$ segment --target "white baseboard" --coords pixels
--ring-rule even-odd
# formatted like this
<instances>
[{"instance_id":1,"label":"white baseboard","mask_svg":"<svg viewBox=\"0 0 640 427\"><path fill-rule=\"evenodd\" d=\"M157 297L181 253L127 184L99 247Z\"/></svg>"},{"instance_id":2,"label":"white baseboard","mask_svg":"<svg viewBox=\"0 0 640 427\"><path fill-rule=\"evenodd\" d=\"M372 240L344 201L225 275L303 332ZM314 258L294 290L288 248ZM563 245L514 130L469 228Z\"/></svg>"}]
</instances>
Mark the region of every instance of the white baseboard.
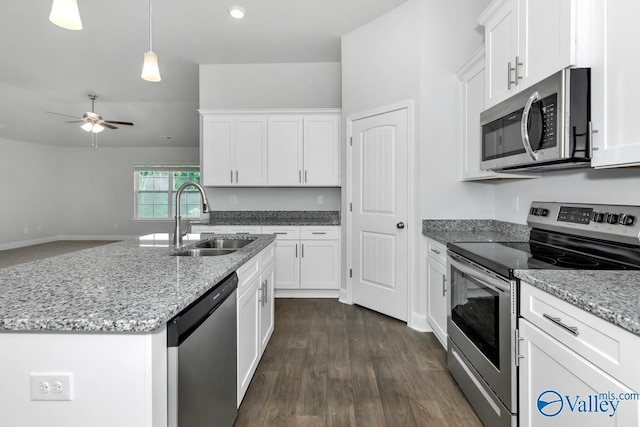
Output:
<instances>
[{"instance_id":1,"label":"white baseboard","mask_svg":"<svg viewBox=\"0 0 640 427\"><path fill-rule=\"evenodd\" d=\"M15 249L39 244L55 242L55 241L68 240L84 241L89 240L100 240L113 241L126 240L137 236L122 235L120 236L108 235L60 235L56 236L52 236L15 242L0 244L0 250L4 250Z\"/></svg>"},{"instance_id":2,"label":"white baseboard","mask_svg":"<svg viewBox=\"0 0 640 427\"><path fill-rule=\"evenodd\" d=\"M324 290L302 289L276 289L274 294L275 298L338 298L339 294L339 290Z\"/></svg>"},{"instance_id":3,"label":"white baseboard","mask_svg":"<svg viewBox=\"0 0 640 427\"><path fill-rule=\"evenodd\" d=\"M341 288L340 290L339 299L340 302L349 305L353 305L353 303L348 297L348 293L346 289Z\"/></svg>"},{"instance_id":4,"label":"white baseboard","mask_svg":"<svg viewBox=\"0 0 640 427\"><path fill-rule=\"evenodd\" d=\"M420 332L432 332L433 330L429 324L427 320L426 315L422 315L417 313L412 313L410 317L409 321L407 325L410 328Z\"/></svg>"}]
</instances>

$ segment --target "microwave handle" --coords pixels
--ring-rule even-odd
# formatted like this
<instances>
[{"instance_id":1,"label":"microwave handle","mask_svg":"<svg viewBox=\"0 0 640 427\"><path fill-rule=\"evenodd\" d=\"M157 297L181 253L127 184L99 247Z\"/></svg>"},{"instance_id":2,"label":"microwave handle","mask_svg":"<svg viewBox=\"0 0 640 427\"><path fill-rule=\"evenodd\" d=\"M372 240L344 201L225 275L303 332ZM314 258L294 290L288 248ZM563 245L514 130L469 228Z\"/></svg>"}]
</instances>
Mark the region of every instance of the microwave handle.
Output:
<instances>
[{"instance_id":1,"label":"microwave handle","mask_svg":"<svg viewBox=\"0 0 640 427\"><path fill-rule=\"evenodd\" d=\"M535 102L540 98L538 92L534 92L529 98L524 108L521 120L521 135L525 151L534 161L538 160L538 154L533 150L530 142L528 133L529 117L530 111L533 104Z\"/></svg>"}]
</instances>

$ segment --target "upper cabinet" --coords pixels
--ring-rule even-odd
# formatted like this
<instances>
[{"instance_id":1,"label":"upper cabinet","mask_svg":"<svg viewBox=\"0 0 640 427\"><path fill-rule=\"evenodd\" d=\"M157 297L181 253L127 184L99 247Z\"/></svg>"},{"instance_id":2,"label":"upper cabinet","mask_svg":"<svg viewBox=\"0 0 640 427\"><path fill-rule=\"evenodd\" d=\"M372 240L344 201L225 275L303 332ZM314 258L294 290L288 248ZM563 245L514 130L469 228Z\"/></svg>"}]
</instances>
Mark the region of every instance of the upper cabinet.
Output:
<instances>
[{"instance_id":1,"label":"upper cabinet","mask_svg":"<svg viewBox=\"0 0 640 427\"><path fill-rule=\"evenodd\" d=\"M201 158L202 183L206 186L253 186L296 187L301 186L340 187L340 110L240 111L202 111Z\"/></svg>"},{"instance_id":2,"label":"upper cabinet","mask_svg":"<svg viewBox=\"0 0 640 427\"><path fill-rule=\"evenodd\" d=\"M640 67L640 57L637 53L638 47L638 31L635 20L640 12L640 3L636 0L600 0L595 2L593 43L594 47L594 56L592 70L592 120L594 132L593 137L594 150L592 160L592 167L601 168L640 165L640 134L637 130L637 121L640 114L640 105L637 101L637 95L640 91L640 81L637 76L637 71Z\"/></svg>"},{"instance_id":3,"label":"upper cabinet","mask_svg":"<svg viewBox=\"0 0 640 427\"><path fill-rule=\"evenodd\" d=\"M282 115L270 116L268 124L268 186L340 186L339 140L340 114L331 113L329 114Z\"/></svg>"},{"instance_id":4,"label":"upper cabinet","mask_svg":"<svg viewBox=\"0 0 640 427\"><path fill-rule=\"evenodd\" d=\"M260 115L208 115L202 117L201 170L202 174L202 183L206 186L258 186L265 185L267 181L267 117Z\"/></svg>"},{"instance_id":5,"label":"upper cabinet","mask_svg":"<svg viewBox=\"0 0 640 427\"><path fill-rule=\"evenodd\" d=\"M571 66L590 66L590 39L589 34L591 10L591 1L579 0L494 0L478 19L479 23L485 27L485 55L486 109L562 69Z\"/></svg>"}]
</instances>

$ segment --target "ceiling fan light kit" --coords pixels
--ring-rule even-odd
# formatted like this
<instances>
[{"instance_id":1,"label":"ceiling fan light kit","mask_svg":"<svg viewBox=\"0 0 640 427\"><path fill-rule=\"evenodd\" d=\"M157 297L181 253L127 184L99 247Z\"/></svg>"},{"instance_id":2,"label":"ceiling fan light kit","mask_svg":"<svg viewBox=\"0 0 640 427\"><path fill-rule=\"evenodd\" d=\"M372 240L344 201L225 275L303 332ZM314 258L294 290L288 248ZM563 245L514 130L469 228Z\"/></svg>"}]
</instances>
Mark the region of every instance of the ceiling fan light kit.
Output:
<instances>
[{"instance_id":1,"label":"ceiling fan light kit","mask_svg":"<svg viewBox=\"0 0 640 427\"><path fill-rule=\"evenodd\" d=\"M53 0L51 11L49 18L52 23L66 29L73 30L80 30L83 28L78 7L77 0Z\"/></svg>"},{"instance_id":2,"label":"ceiling fan light kit","mask_svg":"<svg viewBox=\"0 0 640 427\"><path fill-rule=\"evenodd\" d=\"M105 127L97 123L96 124L89 122L86 123L84 123L81 127L82 129L88 132L99 133L103 131Z\"/></svg>"},{"instance_id":3,"label":"ceiling fan light kit","mask_svg":"<svg viewBox=\"0 0 640 427\"><path fill-rule=\"evenodd\" d=\"M145 52L144 55L143 69L142 71L141 78L147 81L154 82L160 82L161 78L159 68L157 55L153 52L152 45L152 7L151 0L149 0L149 51Z\"/></svg>"}]
</instances>

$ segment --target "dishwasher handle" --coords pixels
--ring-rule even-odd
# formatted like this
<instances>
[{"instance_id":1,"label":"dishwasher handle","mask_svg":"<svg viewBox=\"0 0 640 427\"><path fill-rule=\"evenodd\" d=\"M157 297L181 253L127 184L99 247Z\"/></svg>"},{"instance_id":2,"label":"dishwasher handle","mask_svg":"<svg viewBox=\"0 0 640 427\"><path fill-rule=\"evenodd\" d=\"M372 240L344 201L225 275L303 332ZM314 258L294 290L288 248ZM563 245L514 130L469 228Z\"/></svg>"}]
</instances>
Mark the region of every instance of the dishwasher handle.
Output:
<instances>
[{"instance_id":1,"label":"dishwasher handle","mask_svg":"<svg viewBox=\"0 0 640 427\"><path fill-rule=\"evenodd\" d=\"M238 283L238 278L236 273L234 272L182 311L168 322L167 327L167 347L175 347L179 345L189 337L197 328L201 324L227 299L236 291Z\"/></svg>"}]
</instances>

